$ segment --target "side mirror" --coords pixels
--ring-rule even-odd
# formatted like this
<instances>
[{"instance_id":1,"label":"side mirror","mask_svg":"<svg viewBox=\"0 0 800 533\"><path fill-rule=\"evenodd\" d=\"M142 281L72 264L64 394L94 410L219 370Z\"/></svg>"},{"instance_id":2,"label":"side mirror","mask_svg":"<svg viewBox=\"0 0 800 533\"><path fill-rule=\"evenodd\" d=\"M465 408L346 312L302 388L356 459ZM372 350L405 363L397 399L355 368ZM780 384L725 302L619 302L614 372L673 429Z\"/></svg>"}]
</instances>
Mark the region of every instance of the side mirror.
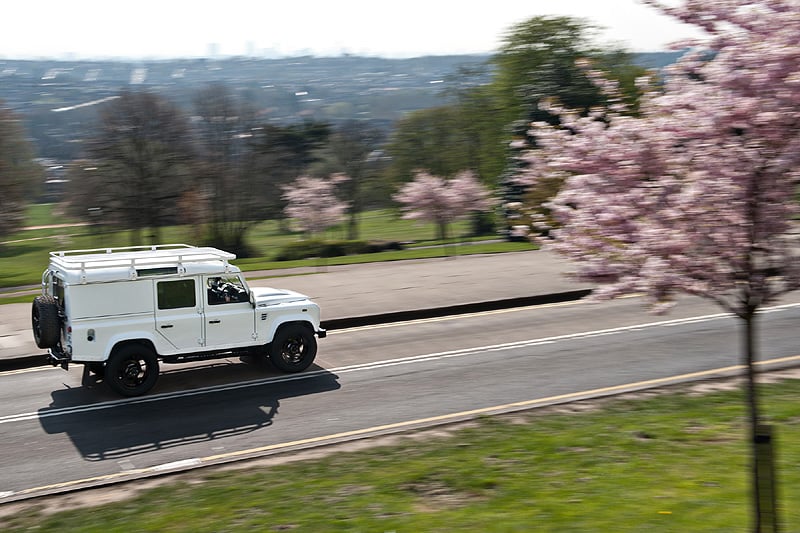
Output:
<instances>
[{"instance_id":1,"label":"side mirror","mask_svg":"<svg viewBox=\"0 0 800 533\"><path fill-rule=\"evenodd\" d=\"M251 306L255 308L255 297L253 292L252 289L248 291L249 293L249 303L250 301Z\"/></svg>"}]
</instances>

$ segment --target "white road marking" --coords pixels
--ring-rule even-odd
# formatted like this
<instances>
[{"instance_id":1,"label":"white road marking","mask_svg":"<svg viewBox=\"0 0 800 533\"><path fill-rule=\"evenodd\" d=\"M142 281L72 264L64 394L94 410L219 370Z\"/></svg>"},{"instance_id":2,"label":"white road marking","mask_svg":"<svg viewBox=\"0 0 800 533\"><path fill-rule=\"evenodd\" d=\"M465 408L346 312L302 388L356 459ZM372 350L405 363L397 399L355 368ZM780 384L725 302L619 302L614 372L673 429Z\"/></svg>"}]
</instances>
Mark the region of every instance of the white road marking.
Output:
<instances>
[{"instance_id":1,"label":"white road marking","mask_svg":"<svg viewBox=\"0 0 800 533\"><path fill-rule=\"evenodd\" d=\"M494 352L554 343L569 340L590 338L646 329L698 323L734 317L726 312L706 315L638 324L520 341L461 349L338 367L297 374L252 380L231 384L220 385L189 390L102 402L95 404L0 416L0 424L27 421L112 408L125 405L150 403L169 399L190 397L210 393L235 390L275 383L280 383L308 379L325 375L347 373L391 367L400 365L422 363L443 359L467 356L490 351ZM793 303L764 308L763 313L773 313L800 307L800 303Z\"/></svg>"},{"instance_id":2,"label":"white road marking","mask_svg":"<svg viewBox=\"0 0 800 533\"><path fill-rule=\"evenodd\" d=\"M267 453L341 442L356 438L361 438L419 427L526 409L601 396L606 396L634 390L639 390L683 381L741 372L744 368L743 364L715 369L654 379L602 388L522 401L436 416L365 428L349 431L224 453L198 458L194 458L138 469L103 475L14 491L0 492L0 500L18 495L33 497L40 493L51 492L92 485L129 481L141 476L146 476L167 471L228 462L249 457L256 457ZM796 355L754 363L760 367L775 364L800 362L800 355Z\"/></svg>"},{"instance_id":3,"label":"white road marking","mask_svg":"<svg viewBox=\"0 0 800 533\"><path fill-rule=\"evenodd\" d=\"M4 376L22 374L36 372L58 370L62 370L58 367L48 366L39 366L41 367L36 367L20 369L8 371L0 372L0 376Z\"/></svg>"},{"instance_id":4,"label":"white road marking","mask_svg":"<svg viewBox=\"0 0 800 533\"><path fill-rule=\"evenodd\" d=\"M200 465L202 463L201 459L197 458L190 458L192 459L181 460L154 466L149 469L153 471L159 472L176 469L182 469Z\"/></svg>"}]
</instances>

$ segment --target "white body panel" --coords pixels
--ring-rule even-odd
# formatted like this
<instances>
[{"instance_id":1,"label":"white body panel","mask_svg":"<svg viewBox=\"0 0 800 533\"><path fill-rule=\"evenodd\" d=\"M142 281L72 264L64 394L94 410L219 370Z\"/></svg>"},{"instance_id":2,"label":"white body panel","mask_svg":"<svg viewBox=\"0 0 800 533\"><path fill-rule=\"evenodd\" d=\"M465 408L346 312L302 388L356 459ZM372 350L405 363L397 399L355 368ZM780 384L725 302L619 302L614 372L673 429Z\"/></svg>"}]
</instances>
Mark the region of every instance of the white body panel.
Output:
<instances>
[{"instance_id":1,"label":"white body panel","mask_svg":"<svg viewBox=\"0 0 800 533\"><path fill-rule=\"evenodd\" d=\"M268 288L249 289L238 268L226 262L236 256L211 248L195 248L182 245L160 247L99 251L53 252L49 268L43 276L43 292L57 297L63 316L62 355L72 362L104 362L110 357L115 347L126 342L141 342L151 345L159 357L206 352L217 352L265 345L271 342L279 325L290 322L304 322L321 336L319 307L304 295L291 291ZM229 292L218 290L225 284Z\"/></svg>"}]
</instances>

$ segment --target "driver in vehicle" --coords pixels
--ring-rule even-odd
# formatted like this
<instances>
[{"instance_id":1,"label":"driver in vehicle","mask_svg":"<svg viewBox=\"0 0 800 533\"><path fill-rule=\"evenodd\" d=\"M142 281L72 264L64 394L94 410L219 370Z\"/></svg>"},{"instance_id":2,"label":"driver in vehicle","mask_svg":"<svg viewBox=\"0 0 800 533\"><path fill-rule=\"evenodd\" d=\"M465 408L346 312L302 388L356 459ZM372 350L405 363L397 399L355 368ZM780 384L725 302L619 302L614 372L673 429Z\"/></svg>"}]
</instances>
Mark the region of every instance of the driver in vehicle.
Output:
<instances>
[{"instance_id":1,"label":"driver in vehicle","mask_svg":"<svg viewBox=\"0 0 800 533\"><path fill-rule=\"evenodd\" d=\"M209 278L208 300L210 305L214 305L226 303L234 303L243 302L248 300L248 296L243 287L235 283L225 280L221 277Z\"/></svg>"}]
</instances>

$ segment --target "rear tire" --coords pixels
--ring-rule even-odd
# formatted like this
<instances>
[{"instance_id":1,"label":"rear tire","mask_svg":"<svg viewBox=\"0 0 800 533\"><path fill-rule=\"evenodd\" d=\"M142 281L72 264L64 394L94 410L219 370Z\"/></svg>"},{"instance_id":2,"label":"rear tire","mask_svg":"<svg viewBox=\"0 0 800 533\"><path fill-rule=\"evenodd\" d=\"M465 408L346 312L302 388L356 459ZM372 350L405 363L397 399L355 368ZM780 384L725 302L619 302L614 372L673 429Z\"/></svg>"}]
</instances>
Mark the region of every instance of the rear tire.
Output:
<instances>
[{"instance_id":1,"label":"rear tire","mask_svg":"<svg viewBox=\"0 0 800 533\"><path fill-rule=\"evenodd\" d=\"M142 344L127 344L114 351L106 366L105 373L105 380L114 391L121 395L131 397L146 394L155 384L159 374L159 365L157 356L153 350Z\"/></svg>"},{"instance_id":2,"label":"rear tire","mask_svg":"<svg viewBox=\"0 0 800 533\"><path fill-rule=\"evenodd\" d=\"M58 309L58 305L54 297L50 296L42 295L36 297L33 302L32 309L32 328L35 341L37 346L43 349L52 348L58 345L61 335L61 327Z\"/></svg>"},{"instance_id":3,"label":"rear tire","mask_svg":"<svg viewBox=\"0 0 800 533\"><path fill-rule=\"evenodd\" d=\"M269 358L272 364L281 371L294 373L300 372L308 368L314 361L317 350L317 343L313 332L310 328L300 324L288 324L278 329L269 349Z\"/></svg>"}]
</instances>

